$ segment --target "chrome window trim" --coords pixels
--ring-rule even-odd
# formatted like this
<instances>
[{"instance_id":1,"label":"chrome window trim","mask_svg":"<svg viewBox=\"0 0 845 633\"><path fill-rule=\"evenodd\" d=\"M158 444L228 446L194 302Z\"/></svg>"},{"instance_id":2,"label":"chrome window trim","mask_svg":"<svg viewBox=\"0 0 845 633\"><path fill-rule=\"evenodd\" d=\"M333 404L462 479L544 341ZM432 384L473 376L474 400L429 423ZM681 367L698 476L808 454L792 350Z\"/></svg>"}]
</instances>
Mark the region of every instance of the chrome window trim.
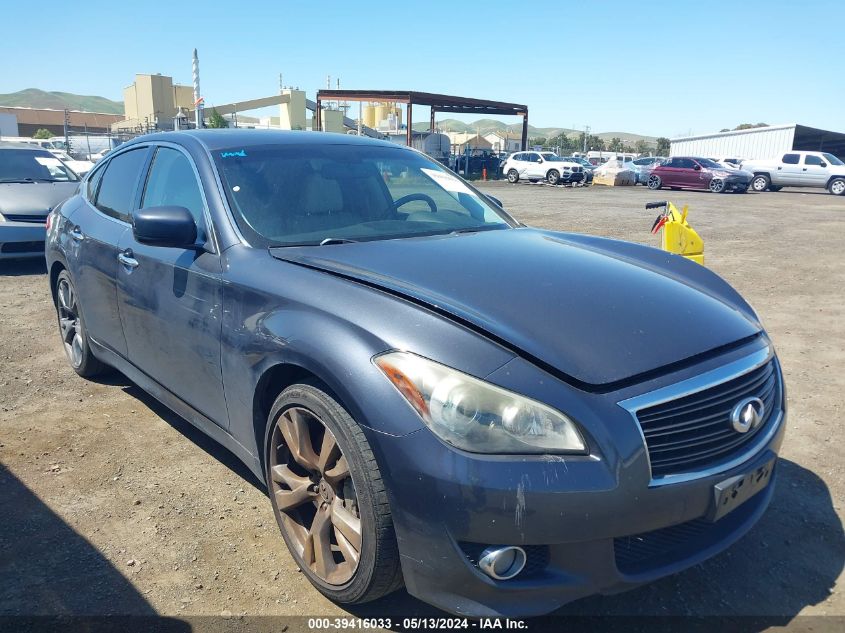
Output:
<instances>
[{"instance_id":1,"label":"chrome window trim","mask_svg":"<svg viewBox=\"0 0 845 633\"><path fill-rule=\"evenodd\" d=\"M778 431L784 418L784 409L780 406L765 432L751 442L742 453L728 461L694 471L657 477L651 476L651 462L645 437L637 415L640 410L688 396L735 379L764 365L774 358L773 348L769 344L766 347L742 358L715 369L671 385L618 402L617 404L630 414L640 435L648 464L650 476L649 488L692 481L727 471L747 461L764 446L769 443ZM776 364L775 370L782 389L782 375L780 369Z\"/></svg>"}]
</instances>

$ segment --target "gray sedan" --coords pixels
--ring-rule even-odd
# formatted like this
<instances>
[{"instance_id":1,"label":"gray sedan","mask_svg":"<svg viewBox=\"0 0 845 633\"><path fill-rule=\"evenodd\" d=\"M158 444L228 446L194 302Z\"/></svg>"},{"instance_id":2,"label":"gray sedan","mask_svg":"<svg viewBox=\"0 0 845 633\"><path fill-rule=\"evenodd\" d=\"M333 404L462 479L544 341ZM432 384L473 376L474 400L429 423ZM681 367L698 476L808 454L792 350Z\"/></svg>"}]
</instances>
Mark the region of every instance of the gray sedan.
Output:
<instances>
[{"instance_id":1,"label":"gray sedan","mask_svg":"<svg viewBox=\"0 0 845 633\"><path fill-rule=\"evenodd\" d=\"M79 184L79 177L60 160L44 149L23 144L7 143L0 145L0 259L44 256L45 224L48 213L57 205L75 192Z\"/></svg>"}]
</instances>

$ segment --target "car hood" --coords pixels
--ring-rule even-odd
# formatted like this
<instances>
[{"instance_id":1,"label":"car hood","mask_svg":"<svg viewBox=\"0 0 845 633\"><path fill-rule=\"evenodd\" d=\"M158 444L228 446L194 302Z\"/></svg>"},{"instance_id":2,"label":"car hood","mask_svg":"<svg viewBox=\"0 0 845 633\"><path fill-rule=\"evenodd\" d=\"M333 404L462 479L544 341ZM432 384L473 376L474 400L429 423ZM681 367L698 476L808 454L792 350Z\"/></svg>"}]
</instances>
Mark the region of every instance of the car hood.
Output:
<instances>
[{"instance_id":1,"label":"car hood","mask_svg":"<svg viewBox=\"0 0 845 633\"><path fill-rule=\"evenodd\" d=\"M270 253L276 258L366 283L422 303L485 332L534 361L557 372L581 388L606 386L680 362L758 334L761 328L739 309L713 294L642 261L607 250L619 242L608 240L602 249L586 242L584 237L525 228L430 237L303 247L272 248Z\"/></svg>"},{"instance_id":2,"label":"car hood","mask_svg":"<svg viewBox=\"0 0 845 633\"><path fill-rule=\"evenodd\" d=\"M7 215L46 215L56 206L74 194L79 184L78 182L29 182L27 183L0 183L0 214Z\"/></svg>"}]
</instances>

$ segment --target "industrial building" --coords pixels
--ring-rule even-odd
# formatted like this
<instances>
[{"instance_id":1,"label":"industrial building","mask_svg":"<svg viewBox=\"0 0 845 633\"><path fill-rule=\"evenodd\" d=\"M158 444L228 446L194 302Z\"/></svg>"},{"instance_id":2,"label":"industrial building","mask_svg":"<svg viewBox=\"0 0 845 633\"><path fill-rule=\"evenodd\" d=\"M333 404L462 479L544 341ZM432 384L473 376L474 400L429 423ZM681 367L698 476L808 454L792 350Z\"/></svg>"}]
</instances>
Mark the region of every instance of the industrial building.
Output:
<instances>
[{"instance_id":1,"label":"industrial building","mask_svg":"<svg viewBox=\"0 0 845 633\"><path fill-rule=\"evenodd\" d=\"M171 77L158 74L136 74L134 83L123 90L125 117L114 125L114 130L161 129L172 129L174 120L181 112L182 116L194 108L193 87L184 85L174 84Z\"/></svg>"},{"instance_id":2,"label":"industrial building","mask_svg":"<svg viewBox=\"0 0 845 633\"><path fill-rule=\"evenodd\" d=\"M761 159L772 158L793 150L816 151L826 151L840 157L845 156L845 134L810 127L798 124L788 124L722 132L670 139L670 156L732 157L751 159Z\"/></svg>"},{"instance_id":3,"label":"industrial building","mask_svg":"<svg viewBox=\"0 0 845 633\"><path fill-rule=\"evenodd\" d=\"M38 129L46 129L57 136L63 135L65 126L65 111L57 109L44 109L20 107L10 107L0 106L0 136L21 137L31 137ZM68 118L68 131L76 133L104 133L109 132L112 124L123 119L120 115L69 110L67 114Z\"/></svg>"}]
</instances>

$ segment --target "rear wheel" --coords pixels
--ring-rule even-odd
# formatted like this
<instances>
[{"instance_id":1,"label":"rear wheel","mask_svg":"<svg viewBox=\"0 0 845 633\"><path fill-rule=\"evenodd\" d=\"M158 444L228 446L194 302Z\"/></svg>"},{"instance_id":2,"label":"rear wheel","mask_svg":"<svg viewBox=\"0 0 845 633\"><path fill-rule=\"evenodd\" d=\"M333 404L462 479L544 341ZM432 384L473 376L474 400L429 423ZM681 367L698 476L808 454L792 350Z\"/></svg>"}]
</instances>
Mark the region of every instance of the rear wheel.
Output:
<instances>
[{"instance_id":1,"label":"rear wheel","mask_svg":"<svg viewBox=\"0 0 845 633\"><path fill-rule=\"evenodd\" d=\"M285 389L277 398L269 415L265 475L273 509L284 539L293 557L314 586L332 600L342 603L361 603L381 597L402 585L398 549L383 481L372 451L362 430L334 398L316 385L298 384Z\"/></svg>"},{"instance_id":2,"label":"rear wheel","mask_svg":"<svg viewBox=\"0 0 845 633\"><path fill-rule=\"evenodd\" d=\"M553 169L548 172L546 177L549 184L555 185L559 183L560 179L560 173L556 170Z\"/></svg>"},{"instance_id":3,"label":"rear wheel","mask_svg":"<svg viewBox=\"0 0 845 633\"><path fill-rule=\"evenodd\" d=\"M845 178L836 178L830 182L828 189L831 194L840 196L845 195Z\"/></svg>"},{"instance_id":4,"label":"rear wheel","mask_svg":"<svg viewBox=\"0 0 845 633\"><path fill-rule=\"evenodd\" d=\"M519 178L519 174L516 169L512 169L507 172L507 181L513 184L518 182Z\"/></svg>"},{"instance_id":5,"label":"rear wheel","mask_svg":"<svg viewBox=\"0 0 845 633\"><path fill-rule=\"evenodd\" d=\"M760 174L753 177L751 184L751 188L756 192L762 192L767 190L770 188L771 182L770 178L764 174Z\"/></svg>"},{"instance_id":6,"label":"rear wheel","mask_svg":"<svg viewBox=\"0 0 845 633\"><path fill-rule=\"evenodd\" d=\"M648 188L654 190L659 190L662 186L662 181L660 177L653 174L649 176L647 184Z\"/></svg>"},{"instance_id":7,"label":"rear wheel","mask_svg":"<svg viewBox=\"0 0 845 633\"><path fill-rule=\"evenodd\" d=\"M107 366L97 359L92 352L80 309L78 296L73 282L67 270L62 270L57 277L55 290L57 314L62 341L67 358L71 366L78 375L85 377L92 377L106 370Z\"/></svg>"}]
</instances>

